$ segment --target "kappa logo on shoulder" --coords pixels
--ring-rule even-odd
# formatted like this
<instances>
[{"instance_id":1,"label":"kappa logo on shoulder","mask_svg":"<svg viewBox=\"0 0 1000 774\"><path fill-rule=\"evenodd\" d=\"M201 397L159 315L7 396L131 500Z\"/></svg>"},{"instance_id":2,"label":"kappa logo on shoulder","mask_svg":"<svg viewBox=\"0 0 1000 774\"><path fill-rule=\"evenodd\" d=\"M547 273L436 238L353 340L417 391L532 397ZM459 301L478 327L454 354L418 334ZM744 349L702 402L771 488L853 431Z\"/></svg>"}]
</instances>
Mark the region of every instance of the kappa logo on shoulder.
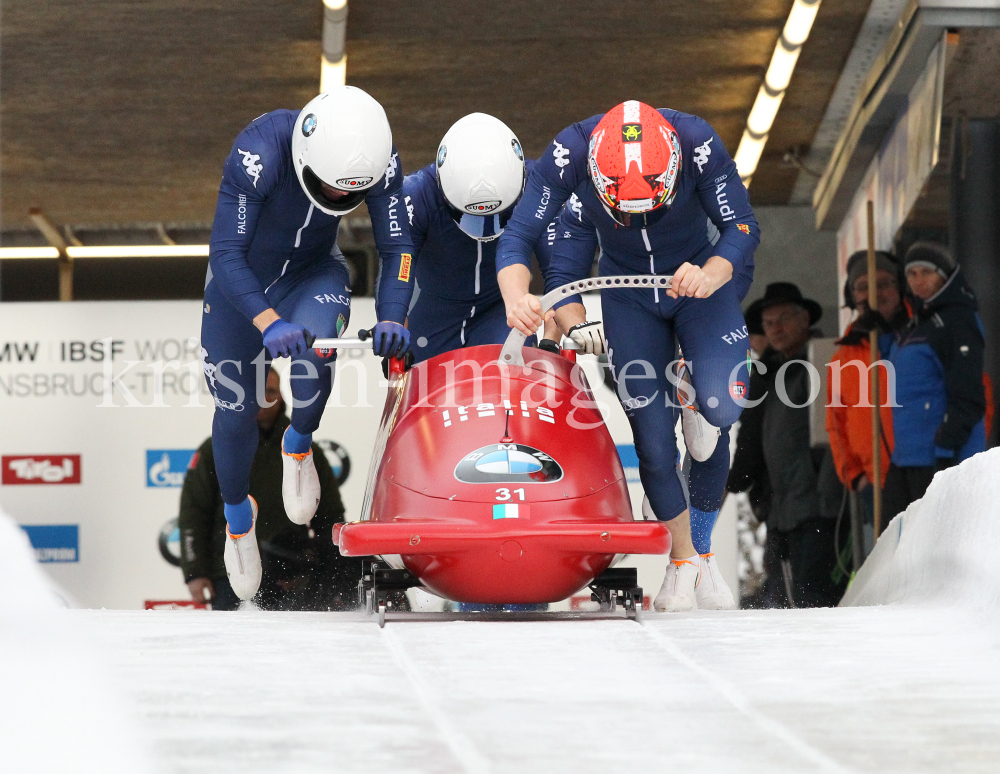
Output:
<instances>
[{"instance_id":1,"label":"kappa logo on shoulder","mask_svg":"<svg viewBox=\"0 0 1000 774\"><path fill-rule=\"evenodd\" d=\"M253 180L254 187L256 188L261 174L263 170L263 165L259 163L260 155L251 153L238 148L238 153L243 155L243 163L246 172Z\"/></svg>"},{"instance_id":2,"label":"kappa logo on shoulder","mask_svg":"<svg viewBox=\"0 0 1000 774\"><path fill-rule=\"evenodd\" d=\"M576 216L576 218L582 222L582 203L578 196L574 193L572 193L567 204L568 209Z\"/></svg>"},{"instance_id":3,"label":"kappa logo on shoulder","mask_svg":"<svg viewBox=\"0 0 1000 774\"><path fill-rule=\"evenodd\" d=\"M386 169L384 177L385 179L384 189L387 189L391 181L396 175L398 167L398 153L393 152L390 158L389 163Z\"/></svg>"},{"instance_id":4,"label":"kappa logo on shoulder","mask_svg":"<svg viewBox=\"0 0 1000 774\"><path fill-rule=\"evenodd\" d=\"M701 145L696 147L695 150L694 162L698 167L699 174L701 174L704 166L708 163L709 156L711 155L711 149L710 145L715 137L710 137Z\"/></svg>"},{"instance_id":5,"label":"kappa logo on shoulder","mask_svg":"<svg viewBox=\"0 0 1000 774\"><path fill-rule=\"evenodd\" d=\"M202 366L206 377L212 388L216 388L216 379L215 375L217 366L209 361L209 353L205 347L201 347L201 354Z\"/></svg>"},{"instance_id":6,"label":"kappa logo on shoulder","mask_svg":"<svg viewBox=\"0 0 1000 774\"><path fill-rule=\"evenodd\" d=\"M563 179L564 169L570 162L569 157L570 151L557 141L554 142L553 156L555 165L560 168L560 178Z\"/></svg>"}]
</instances>

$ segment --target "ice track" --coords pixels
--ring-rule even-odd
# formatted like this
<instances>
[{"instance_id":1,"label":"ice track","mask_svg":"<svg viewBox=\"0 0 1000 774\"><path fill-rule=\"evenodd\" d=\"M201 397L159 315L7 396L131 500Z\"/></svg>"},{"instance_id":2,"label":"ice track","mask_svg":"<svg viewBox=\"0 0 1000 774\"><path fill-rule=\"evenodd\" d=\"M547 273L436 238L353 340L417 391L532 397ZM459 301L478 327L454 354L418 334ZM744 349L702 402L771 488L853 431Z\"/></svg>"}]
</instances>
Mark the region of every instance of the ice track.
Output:
<instances>
[{"instance_id":1,"label":"ice track","mask_svg":"<svg viewBox=\"0 0 1000 774\"><path fill-rule=\"evenodd\" d=\"M1000 770L1000 528L995 485L1000 456L997 448L936 476L925 497L889 525L844 600L872 606L816 610L645 615L641 624L617 616L586 620L575 614L475 617L393 616L384 630L362 614L60 610L21 530L0 513L0 772L24 773L301 774L316 772L524 773L754 772L991 773Z\"/></svg>"},{"instance_id":2,"label":"ice track","mask_svg":"<svg viewBox=\"0 0 1000 774\"><path fill-rule=\"evenodd\" d=\"M623 620L391 621L383 631L363 615L74 611L70 615L107 647L114 675L130 697L154 758L165 772L588 772L650 772L694 766L700 772L993 772L1000 757L1000 668L995 645L967 614L887 607L826 610L647 615L642 625Z\"/></svg>"}]
</instances>

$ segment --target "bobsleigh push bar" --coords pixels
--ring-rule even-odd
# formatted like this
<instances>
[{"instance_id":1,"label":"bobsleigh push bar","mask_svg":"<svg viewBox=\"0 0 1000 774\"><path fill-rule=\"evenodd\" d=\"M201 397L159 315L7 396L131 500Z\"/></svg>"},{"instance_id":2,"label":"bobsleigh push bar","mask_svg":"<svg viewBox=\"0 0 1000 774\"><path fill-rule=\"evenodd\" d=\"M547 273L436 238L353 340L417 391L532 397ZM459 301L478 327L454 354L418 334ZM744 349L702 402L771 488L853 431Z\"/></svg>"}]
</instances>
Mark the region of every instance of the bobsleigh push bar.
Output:
<instances>
[{"instance_id":1,"label":"bobsleigh push bar","mask_svg":"<svg viewBox=\"0 0 1000 774\"><path fill-rule=\"evenodd\" d=\"M590 278L565 284L547 293L540 299L543 314L551 309L556 303L569 297L583 292L605 288L620 289L626 288L639 289L669 288L672 280L672 275L638 275L616 276ZM357 338L318 338L308 343L310 348L323 349L371 349L373 344L371 331L362 329ZM512 329L502 349L498 364L525 366L522 351L527 337L517 329Z\"/></svg>"},{"instance_id":2,"label":"bobsleigh push bar","mask_svg":"<svg viewBox=\"0 0 1000 774\"><path fill-rule=\"evenodd\" d=\"M659 276L655 275L615 275L611 276L596 277L565 284L547 293L540 298L543 315L557 303L581 292L605 288L620 289L624 288L647 289L671 287L672 275ZM510 333L500 353L499 364L525 366L522 350L527 337L514 327Z\"/></svg>"}]
</instances>

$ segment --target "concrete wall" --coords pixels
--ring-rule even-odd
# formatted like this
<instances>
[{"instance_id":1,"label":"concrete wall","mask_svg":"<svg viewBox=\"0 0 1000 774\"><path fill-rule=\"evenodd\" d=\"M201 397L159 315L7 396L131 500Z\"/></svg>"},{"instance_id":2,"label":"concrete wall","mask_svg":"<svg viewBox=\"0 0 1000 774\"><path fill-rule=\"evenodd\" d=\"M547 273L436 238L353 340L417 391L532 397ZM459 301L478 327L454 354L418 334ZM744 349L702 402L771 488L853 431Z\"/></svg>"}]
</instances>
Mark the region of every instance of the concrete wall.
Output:
<instances>
[{"instance_id":1,"label":"concrete wall","mask_svg":"<svg viewBox=\"0 0 1000 774\"><path fill-rule=\"evenodd\" d=\"M805 297L816 300L823 308L823 316L819 324L825 336L837 336L837 311L842 301L840 291L837 287L836 264L836 232L817 232L814 227L814 214L809 206L766 206L754 208L761 230L761 243L755 255L755 278L744 305L763 296L767 285L772 282L785 281L796 283Z\"/></svg>"}]
</instances>

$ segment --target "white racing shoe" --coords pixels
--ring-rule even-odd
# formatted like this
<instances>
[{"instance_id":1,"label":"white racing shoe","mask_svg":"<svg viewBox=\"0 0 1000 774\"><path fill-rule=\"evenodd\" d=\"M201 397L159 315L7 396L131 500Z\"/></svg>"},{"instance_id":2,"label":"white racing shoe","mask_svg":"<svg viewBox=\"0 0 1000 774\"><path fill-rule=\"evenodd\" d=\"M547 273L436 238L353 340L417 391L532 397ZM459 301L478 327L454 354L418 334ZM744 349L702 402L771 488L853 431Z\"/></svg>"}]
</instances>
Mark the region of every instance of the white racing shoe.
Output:
<instances>
[{"instance_id":1,"label":"white racing shoe","mask_svg":"<svg viewBox=\"0 0 1000 774\"><path fill-rule=\"evenodd\" d=\"M697 609L696 588L699 577L699 566L690 560L671 560L666 569L666 574L662 586L653 603L654 609L659 612L683 612Z\"/></svg>"},{"instance_id":2,"label":"white racing shoe","mask_svg":"<svg viewBox=\"0 0 1000 774\"><path fill-rule=\"evenodd\" d=\"M697 407L690 369L684 360L681 360L677 372L678 379L677 394L681 406L682 430L686 447L693 460L701 462L708 460L714 451L720 436L720 429L710 424L701 414Z\"/></svg>"},{"instance_id":3,"label":"white racing shoe","mask_svg":"<svg viewBox=\"0 0 1000 774\"><path fill-rule=\"evenodd\" d=\"M698 608L704 610L732 610L737 608L732 592L723 578L713 553L700 555L700 576L695 589Z\"/></svg>"},{"instance_id":4,"label":"white racing shoe","mask_svg":"<svg viewBox=\"0 0 1000 774\"><path fill-rule=\"evenodd\" d=\"M287 516L294 524L308 525L316 512L320 499L321 489L311 447L306 453L285 453L282 439L282 461L283 465L282 492L283 503Z\"/></svg>"},{"instance_id":5,"label":"white racing shoe","mask_svg":"<svg viewBox=\"0 0 1000 774\"><path fill-rule=\"evenodd\" d=\"M262 574L261 559L257 542L255 528L258 512L258 508L254 498L250 497L253 516L253 522L250 530L242 535L234 536L229 532L228 525L226 531L227 537L224 552L224 560L230 584L235 594L242 600L251 600L259 589Z\"/></svg>"}]
</instances>

